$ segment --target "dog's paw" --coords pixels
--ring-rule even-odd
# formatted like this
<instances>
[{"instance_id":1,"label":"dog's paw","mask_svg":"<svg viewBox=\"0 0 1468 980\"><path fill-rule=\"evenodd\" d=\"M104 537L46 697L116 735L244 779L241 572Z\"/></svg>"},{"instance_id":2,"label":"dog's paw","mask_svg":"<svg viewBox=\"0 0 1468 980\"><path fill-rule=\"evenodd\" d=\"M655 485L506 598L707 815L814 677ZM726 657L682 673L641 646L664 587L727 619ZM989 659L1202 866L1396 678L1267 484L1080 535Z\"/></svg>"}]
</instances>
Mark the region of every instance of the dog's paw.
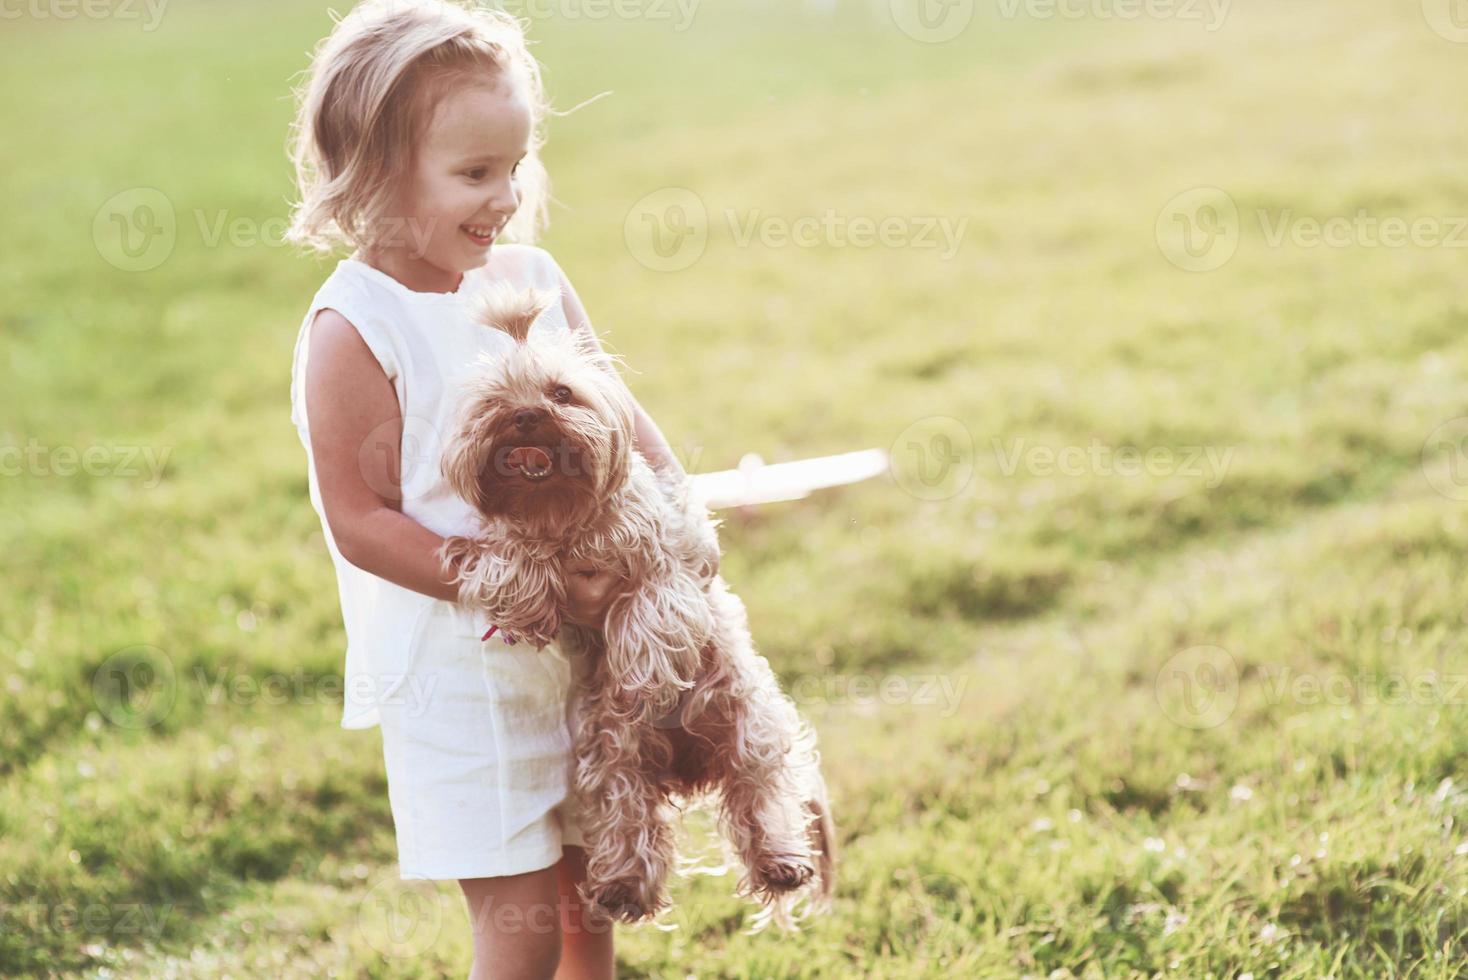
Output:
<instances>
[{"instance_id":1,"label":"dog's paw","mask_svg":"<svg viewBox=\"0 0 1468 980\"><path fill-rule=\"evenodd\" d=\"M815 867L810 861L796 858L780 858L761 864L757 871L757 879L762 888L773 893L782 893L796 890L808 883L815 874Z\"/></svg>"},{"instance_id":2,"label":"dog's paw","mask_svg":"<svg viewBox=\"0 0 1468 980\"><path fill-rule=\"evenodd\" d=\"M640 921L649 915L649 909L638 901L633 887L623 883L613 883L602 888L592 895L592 904L604 914L615 920L630 924Z\"/></svg>"}]
</instances>

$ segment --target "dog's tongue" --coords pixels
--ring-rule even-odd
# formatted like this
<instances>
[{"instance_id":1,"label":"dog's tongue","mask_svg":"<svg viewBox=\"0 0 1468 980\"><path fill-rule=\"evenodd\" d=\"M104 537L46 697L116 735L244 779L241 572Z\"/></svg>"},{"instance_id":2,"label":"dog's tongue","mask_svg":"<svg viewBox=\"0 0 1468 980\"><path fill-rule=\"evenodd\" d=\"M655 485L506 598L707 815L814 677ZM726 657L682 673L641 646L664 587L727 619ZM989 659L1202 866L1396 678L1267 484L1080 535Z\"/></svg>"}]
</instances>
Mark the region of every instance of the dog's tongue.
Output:
<instances>
[{"instance_id":1,"label":"dog's tongue","mask_svg":"<svg viewBox=\"0 0 1468 980\"><path fill-rule=\"evenodd\" d=\"M508 461L511 466L523 470L527 469L542 470L547 469L550 465L550 456L541 447L533 446L523 446L512 449L508 456Z\"/></svg>"}]
</instances>

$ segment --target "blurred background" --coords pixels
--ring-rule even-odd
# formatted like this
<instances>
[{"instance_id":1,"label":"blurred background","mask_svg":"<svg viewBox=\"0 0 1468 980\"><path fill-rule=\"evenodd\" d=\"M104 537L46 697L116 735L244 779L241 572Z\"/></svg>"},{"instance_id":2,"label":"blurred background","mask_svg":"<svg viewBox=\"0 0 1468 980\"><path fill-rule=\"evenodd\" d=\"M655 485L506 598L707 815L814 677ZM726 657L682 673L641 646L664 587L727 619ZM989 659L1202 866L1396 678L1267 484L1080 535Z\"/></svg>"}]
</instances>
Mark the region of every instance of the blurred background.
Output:
<instances>
[{"instance_id":1,"label":"blurred background","mask_svg":"<svg viewBox=\"0 0 1468 980\"><path fill-rule=\"evenodd\" d=\"M547 239L633 388L693 472L726 469L753 451L772 463L877 446L891 453L890 473L802 500L726 514L724 575L749 605L755 638L820 734L846 856L836 912L795 937L745 935L752 909L732 897L734 875L679 879L669 928L619 932L621 976L1461 977L1468 938L1468 655L1468 343L1467 8L1461 0L825 0L528 0L518 5L559 108L612 93L548 125L555 200ZM470 939L458 889L398 881L378 733L338 729L344 641L332 569L307 494L305 457L289 419L290 354L309 299L333 266L282 244L293 184L284 152L293 84L332 23L326 5L282 0L12 0L0 6L2 261L0 265L0 554L0 975L440 977L468 971Z\"/></svg>"}]
</instances>

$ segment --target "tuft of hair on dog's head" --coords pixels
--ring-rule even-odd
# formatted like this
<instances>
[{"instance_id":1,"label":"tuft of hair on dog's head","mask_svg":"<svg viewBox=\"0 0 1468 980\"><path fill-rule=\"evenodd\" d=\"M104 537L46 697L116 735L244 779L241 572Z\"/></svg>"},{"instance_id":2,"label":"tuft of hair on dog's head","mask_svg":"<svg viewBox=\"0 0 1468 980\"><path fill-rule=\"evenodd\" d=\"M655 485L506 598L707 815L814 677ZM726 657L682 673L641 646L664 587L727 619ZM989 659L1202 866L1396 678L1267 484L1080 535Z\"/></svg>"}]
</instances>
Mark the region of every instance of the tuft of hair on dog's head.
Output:
<instances>
[{"instance_id":1,"label":"tuft of hair on dog's head","mask_svg":"<svg viewBox=\"0 0 1468 980\"><path fill-rule=\"evenodd\" d=\"M495 282L485 289L474 298L471 305L471 315L475 321L489 328L500 330L522 344L528 340L531 326L543 314L560 300L559 290L530 287L519 289L506 282Z\"/></svg>"},{"instance_id":2,"label":"tuft of hair on dog's head","mask_svg":"<svg viewBox=\"0 0 1468 980\"><path fill-rule=\"evenodd\" d=\"M529 350L531 327L542 315L561 301L560 288L518 287L500 280L487 286L471 300L470 313L474 320L484 326L504 333L517 343L518 349ZM589 325L579 329L573 328L563 343L572 353L604 371L615 374L620 356L610 354L594 341Z\"/></svg>"}]
</instances>

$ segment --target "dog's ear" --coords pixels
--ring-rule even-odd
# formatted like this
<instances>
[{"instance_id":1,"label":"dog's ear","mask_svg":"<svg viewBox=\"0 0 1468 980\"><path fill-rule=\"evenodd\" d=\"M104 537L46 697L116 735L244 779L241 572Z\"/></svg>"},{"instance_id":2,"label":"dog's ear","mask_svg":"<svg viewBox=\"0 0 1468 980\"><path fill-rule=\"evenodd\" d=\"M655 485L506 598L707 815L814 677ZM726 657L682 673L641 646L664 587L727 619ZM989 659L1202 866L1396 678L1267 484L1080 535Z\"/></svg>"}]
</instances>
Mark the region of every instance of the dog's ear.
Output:
<instances>
[{"instance_id":1,"label":"dog's ear","mask_svg":"<svg viewBox=\"0 0 1468 980\"><path fill-rule=\"evenodd\" d=\"M481 470L491 462L482 456L484 448L491 445L491 416L484 414L476 416L468 412L471 401L467 398L461 407L457 431L440 456L440 471L451 488L463 499L471 504L482 516L491 516L493 501L485 494Z\"/></svg>"},{"instance_id":2,"label":"dog's ear","mask_svg":"<svg viewBox=\"0 0 1468 980\"><path fill-rule=\"evenodd\" d=\"M543 313L560 300L559 290L530 287L521 290L506 282L500 281L492 284L475 297L471 309L474 319L485 326L502 331L521 344L527 340L531 326Z\"/></svg>"}]
</instances>

